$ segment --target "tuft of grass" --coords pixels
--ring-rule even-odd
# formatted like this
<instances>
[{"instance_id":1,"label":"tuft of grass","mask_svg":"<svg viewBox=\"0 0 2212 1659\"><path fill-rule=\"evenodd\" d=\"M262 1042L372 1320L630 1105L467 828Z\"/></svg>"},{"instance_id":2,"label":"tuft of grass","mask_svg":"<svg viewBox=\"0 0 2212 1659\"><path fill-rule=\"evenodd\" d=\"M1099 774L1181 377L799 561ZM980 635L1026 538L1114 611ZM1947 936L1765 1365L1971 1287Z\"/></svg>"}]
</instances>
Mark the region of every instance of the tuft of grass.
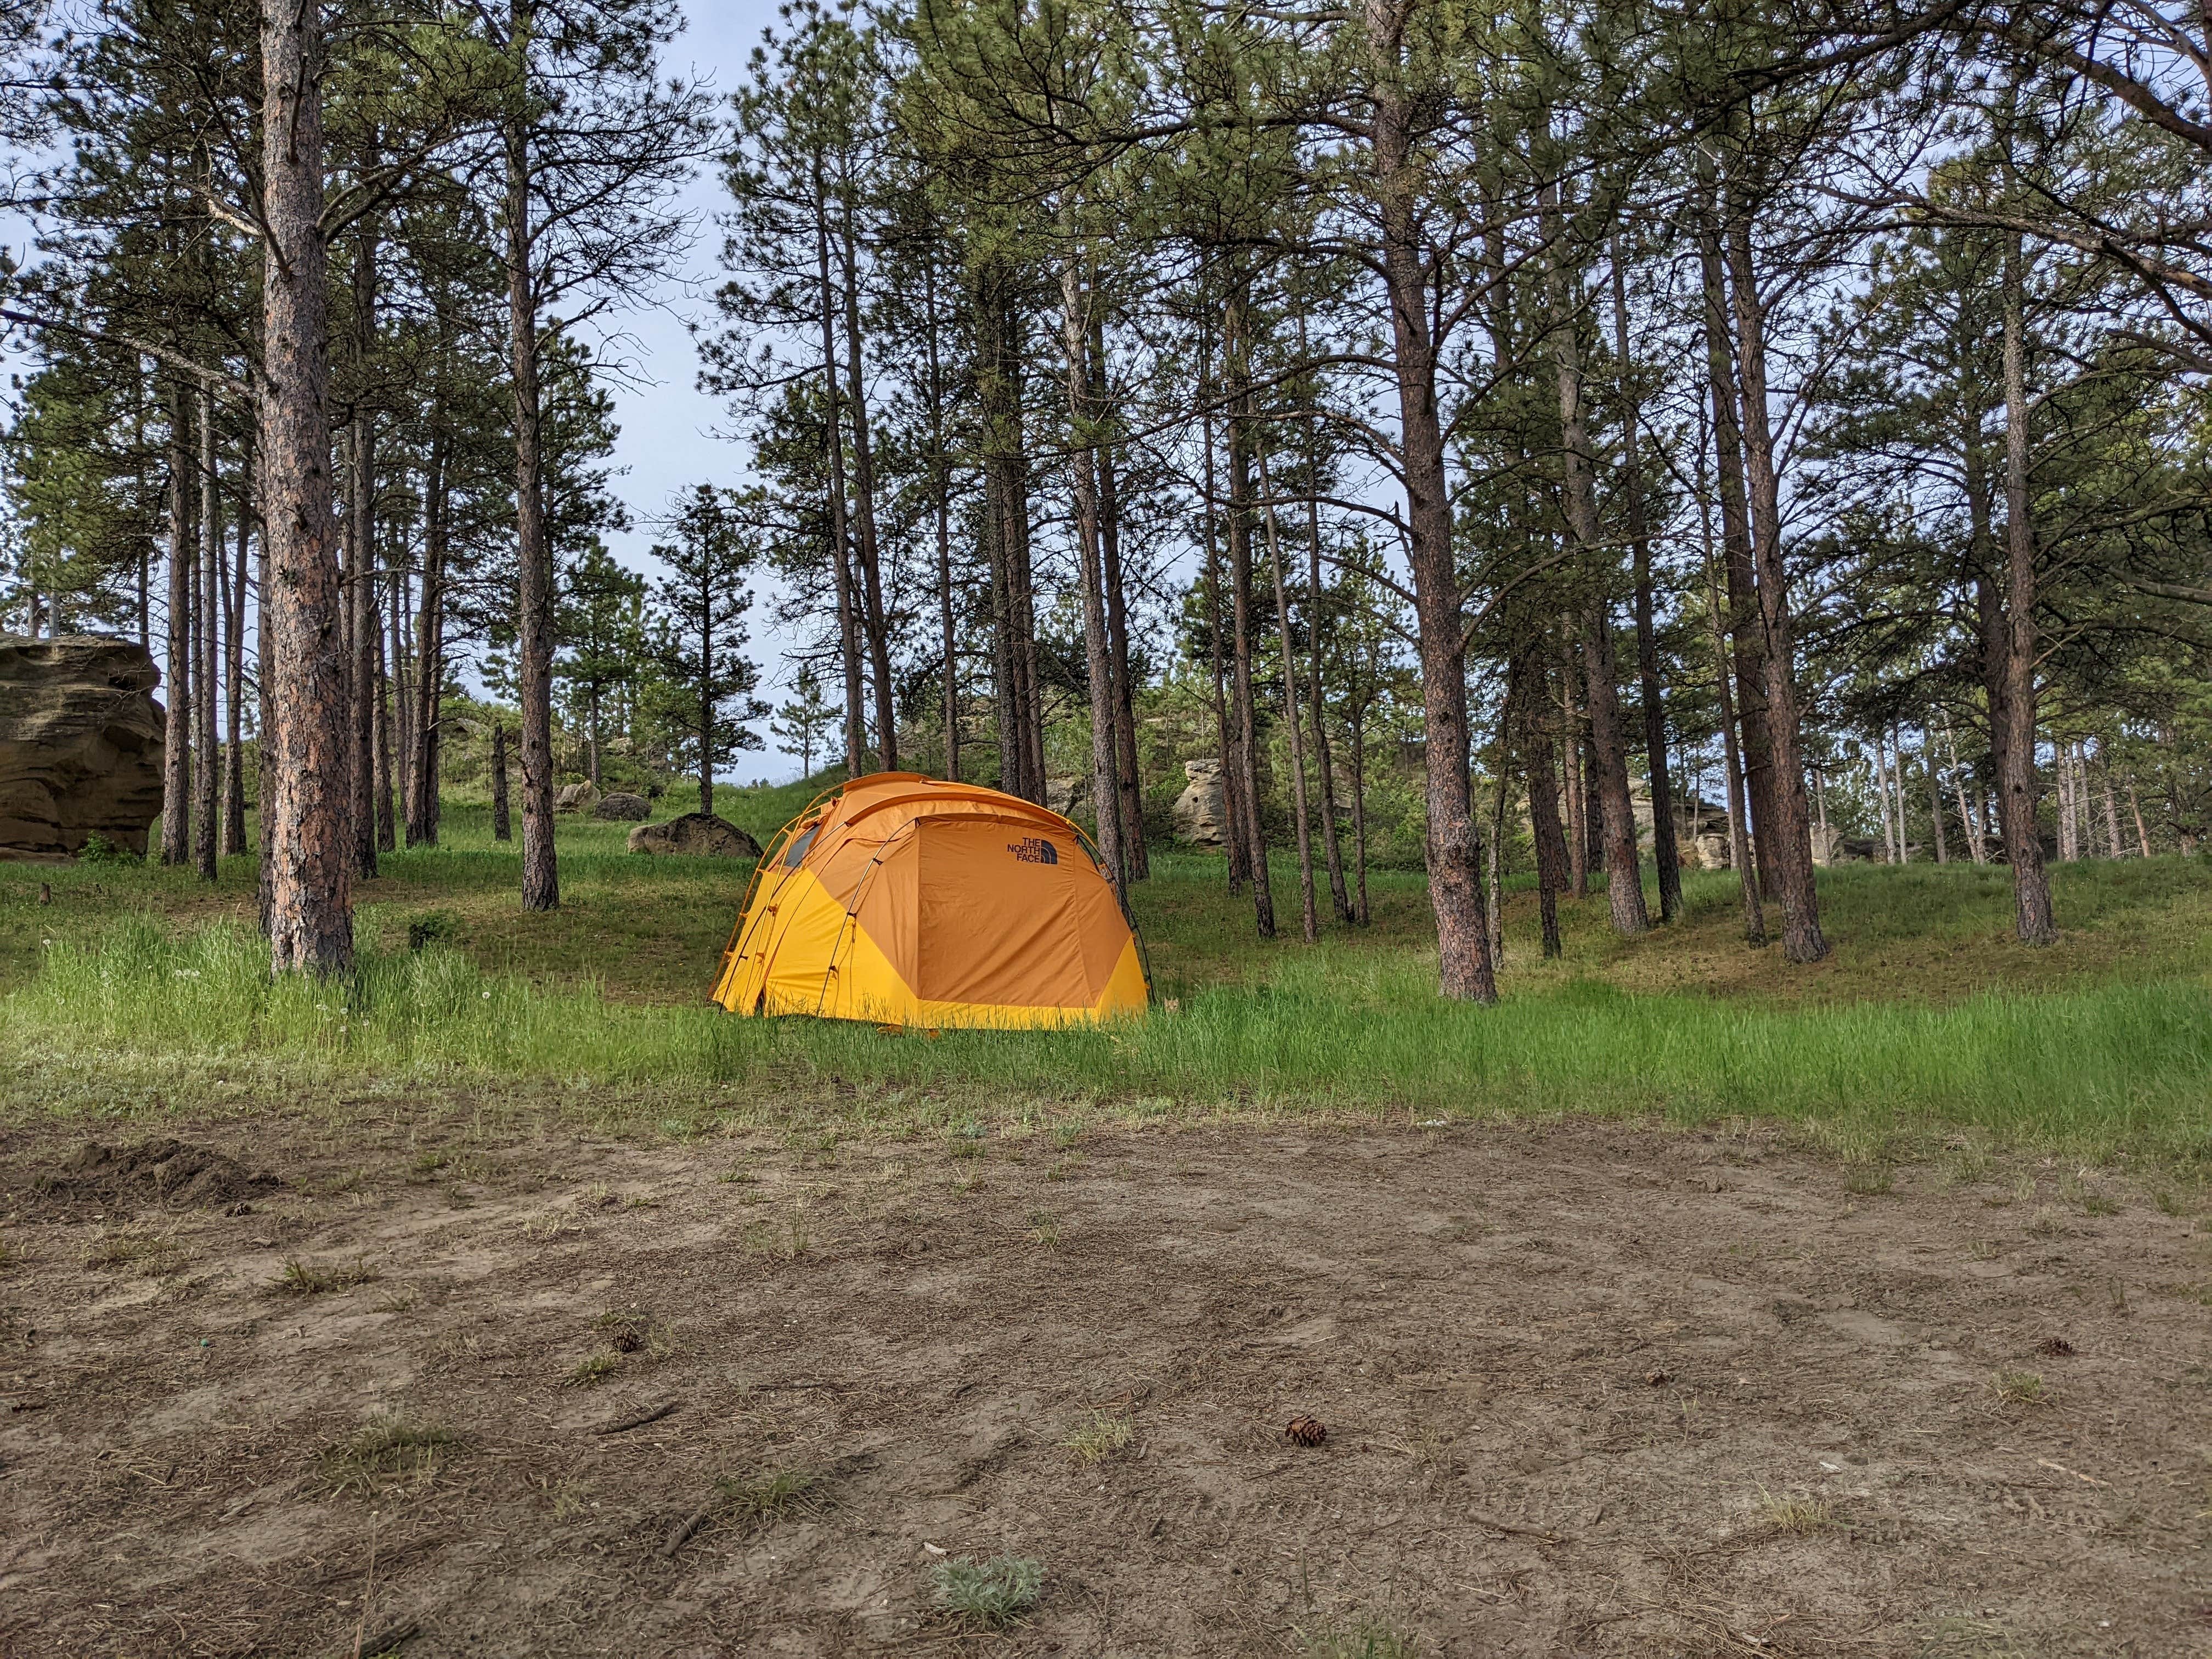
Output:
<instances>
[{"instance_id":1,"label":"tuft of grass","mask_svg":"<svg viewBox=\"0 0 2212 1659\"><path fill-rule=\"evenodd\" d=\"M2005 1369L1997 1371L1989 1387L2001 1406L2014 1408L2039 1407L2050 1403L2051 1396L2043 1378L2037 1373L2030 1370Z\"/></svg>"},{"instance_id":2,"label":"tuft of grass","mask_svg":"<svg viewBox=\"0 0 2212 1659\"><path fill-rule=\"evenodd\" d=\"M567 1373L562 1381L563 1388L593 1387L621 1370L623 1361L622 1355L609 1346L596 1350L580 1360Z\"/></svg>"},{"instance_id":3,"label":"tuft of grass","mask_svg":"<svg viewBox=\"0 0 2212 1659\"><path fill-rule=\"evenodd\" d=\"M1000 1555L980 1562L963 1555L936 1564L930 1574L936 1609L953 1620L992 1630L1008 1629L1036 1606L1042 1596L1043 1576L1040 1563L1034 1559Z\"/></svg>"},{"instance_id":4,"label":"tuft of grass","mask_svg":"<svg viewBox=\"0 0 2212 1659\"><path fill-rule=\"evenodd\" d=\"M85 1266L96 1271L127 1272L140 1277L163 1278L180 1271L189 1256L185 1246L171 1233L133 1224L110 1231L88 1247L84 1256Z\"/></svg>"},{"instance_id":5,"label":"tuft of grass","mask_svg":"<svg viewBox=\"0 0 2212 1659\"><path fill-rule=\"evenodd\" d=\"M1061 1231L1059 1221L1048 1212L1034 1211L1029 1217L1030 1226L1027 1236L1030 1243L1047 1249L1056 1248L1061 1240Z\"/></svg>"},{"instance_id":6,"label":"tuft of grass","mask_svg":"<svg viewBox=\"0 0 2212 1659\"><path fill-rule=\"evenodd\" d=\"M1369 1617L1346 1625L1333 1625L1316 1631L1297 1632L1304 1659L1417 1659L1420 1649L1418 1632L1379 1618Z\"/></svg>"},{"instance_id":7,"label":"tuft of grass","mask_svg":"<svg viewBox=\"0 0 2212 1659\"><path fill-rule=\"evenodd\" d=\"M1078 1468L1094 1468L1129 1444L1133 1437L1133 1424L1127 1413L1093 1409L1061 1443Z\"/></svg>"},{"instance_id":8,"label":"tuft of grass","mask_svg":"<svg viewBox=\"0 0 2212 1659\"><path fill-rule=\"evenodd\" d=\"M362 1256L348 1262L319 1262L301 1257L288 1258L272 1288L294 1295L308 1296L331 1293L375 1280L380 1275Z\"/></svg>"},{"instance_id":9,"label":"tuft of grass","mask_svg":"<svg viewBox=\"0 0 2212 1659\"><path fill-rule=\"evenodd\" d=\"M745 1530L760 1530L781 1520L818 1513L829 1506L820 1478L802 1469L779 1469L757 1478L720 1477L714 1483L714 1507L725 1520Z\"/></svg>"},{"instance_id":10,"label":"tuft of grass","mask_svg":"<svg viewBox=\"0 0 2212 1659\"><path fill-rule=\"evenodd\" d=\"M426 1482L459 1443L451 1431L441 1426L399 1416L377 1419L363 1425L345 1440L325 1449L319 1461L319 1480L326 1491L368 1496L392 1486Z\"/></svg>"},{"instance_id":11,"label":"tuft of grass","mask_svg":"<svg viewBox=\"0 0 2212 1659\"><path fill-rule=\"evenodd\" d=\"M1894 1191L1894 1170L1889 1164L1877 1163L1858 1163L1847 1167L1844 1180L1844 1190L1850 1194L1861 1196L1887 1194Z\"/></svg>"},{"instance_id":12,"label":"tuft of grass","mask_svg":"<svg viewBox=\"0 0 2212 1659\"><path fill-rule=\"evenodd\" d=\"M1833 1522L1835 1507L1829 1500L1798 1494L1777 1495L1761 1486L1759 1498L1761 1517L1767 1528L1774 1533L1799 1535L1819 1531Z\"/></svg>"},{"instance_id":13,"label":"tuft of grass","mask_svg":"<svg viewBox=\"0 0 2212 1659\"><path fill-rule=\"evenodd\" d=\"M655 1362L665 1361L676 1352L678 1346L675 1330L665 1322L642 1312L611 1310L598 1316L593 1327L606 1335L607 1344L618 1356L641 1352Z\"/></svg>"},{"instance_id":14,"label":"tuft of grass","mask_svg":"<svg viewBox=\"0 0 2212 1659\"><path fill-rule=\"evenodd\" d=\"M811 1232L805 1215L794 1210L781 1224L774 1222L758 1222L747 1226L741 1236L742 1245L749 1253L793 1262L806 1254L811 1243Z\"/></svg>"}]
</instances>

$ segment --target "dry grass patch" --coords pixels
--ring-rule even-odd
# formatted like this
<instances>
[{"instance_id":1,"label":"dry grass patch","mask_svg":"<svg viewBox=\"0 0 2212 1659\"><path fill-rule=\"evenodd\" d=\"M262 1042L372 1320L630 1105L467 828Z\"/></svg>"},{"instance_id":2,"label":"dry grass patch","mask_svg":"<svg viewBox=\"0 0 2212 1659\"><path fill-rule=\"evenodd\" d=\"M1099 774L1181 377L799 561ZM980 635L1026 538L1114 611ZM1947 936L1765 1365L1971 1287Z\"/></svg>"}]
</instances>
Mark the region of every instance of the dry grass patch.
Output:
<instances>
[{"instance_id":1,"label":"dry grass patch","mask_svg":"<svg viewBox=\"0 0 2212 1659\"><path fill-rule=\"evenodd\" d=\"M1998 1371L1990 1382L1990 1390L2001 1406L2009 1408L2030 1408L2051 1404L2051 1396L2039 1373L2024 1370L2004 1369Z\"/></svg>"},{"instance_id":2,"label":"dry grass patch","mask_svg":"<svg viewBox=\"0 0 2212 1659\"><path fill-rule=\"evenodd\" d=\"M1094 1409L1061 1443L1078 1468L1093 1468L1130 1444L1133 1436L1133 1423L1127 1413Z\"/></svg>"},{"instance_id":3,"label":"dry grass patch","mask_svg":"<svg viewBox=\"0 0 2212 1659\"><path fill-rule=\"evenodd\" d=\"M1761 1518L1769 1532L1798 1536L1819 1531L1832 1524L1835 1517L1834 1505L1830 1500L1802 1494L1776 1494L1763 1487L1759 1490L1759 1504Z\"/></svg>"},{"instance_id":4,"label":"dry grass patch","mask_svg":"<svg viewBox=\"0 0 2212 1659\"><path fill-rule=\"evenodd\" d=\"M296 1296L312 1296L336 1292L377 1279L379 1272L362 1256L345 1262L317 1262L303 1257L289 1257L271 1288Z\"/></svg>"},{"instance_id":5,"label":"dry grass patch","mask_svg":"<svg viewBox=\"0 0 2212 1659\"><path fill-rule=\"evenodd\" d=\"M173 1235L159 1230L134 1224L112 1230L90 1245L83 1259L88 1268L103 1272L125 1272L140 1277L163 1278L181 1271L189 1255L185 1247Z\"/></svg>"},{"instance_id":6,"label":"dry grass patch","mask_svg":"<svg viewBox=\"0 0 2212 1659\"><path fill-rule=\"evenodd\" d=\"M399 1416L372 1421L322 1454L319 1471L322 1486L329 1492L369 1496L395 1486L418 1484L428 1480L459 1443L453 1433L441 1426Z\"/></svg>"}]
</instances>

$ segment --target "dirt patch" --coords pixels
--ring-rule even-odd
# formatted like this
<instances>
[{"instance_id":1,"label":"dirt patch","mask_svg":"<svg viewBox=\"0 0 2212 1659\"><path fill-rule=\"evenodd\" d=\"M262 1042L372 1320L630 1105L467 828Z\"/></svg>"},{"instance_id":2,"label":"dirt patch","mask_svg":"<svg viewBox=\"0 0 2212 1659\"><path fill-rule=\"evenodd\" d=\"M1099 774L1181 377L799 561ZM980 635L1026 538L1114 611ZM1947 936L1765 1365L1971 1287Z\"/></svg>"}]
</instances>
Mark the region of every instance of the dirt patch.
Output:
<instances>
[{"instance_id":1,"label":"dirt patch","mask_svg":"<svg viewBox=\"0 0 2212 1659\"><path fill-rule=\"evenodd\" d=\"M130 1147L112 1147L89 1142L81 1146L57 1170L37 1176L31 1185L34 1193L49 1198L98 1201L107 1206L157 1205L165 1208L228 1208L280 1188L282 1182L273 1174L252 1172L236 1160L211 1148L170 1138L153 1138Z\"/></svg>"},{"instance_id":2,"label":"dirt patch","mask_svg":"<svg viewBox=\"0 0 2212 1659\"><path fill-rule=\"evenodd\" d=\"M903 1142L745 1136L651 1151L586 1139L426 1148L388 1113L323 1142L257 1138L301 1178L240 1223L199 1212L162 1218L179 1259L159 1279L86 1270L88 1222L33 1206L0 1222L0 1652L27 1655L326 1655L404 1629L405 1656L1045 1654L1120 1656L2192 1655L2210 1651L2212 1237L2200 1196L2071 1168L1974 1156L1870 1182L1767 1139L1589 1126L1353 1133L1229 1129ZM369 1262L376 1277L313 1298L271 1291L288 1261ZM1007 1601L1009 1627L939 1611L949 1586Z\"/></svg>"}]
</instances>

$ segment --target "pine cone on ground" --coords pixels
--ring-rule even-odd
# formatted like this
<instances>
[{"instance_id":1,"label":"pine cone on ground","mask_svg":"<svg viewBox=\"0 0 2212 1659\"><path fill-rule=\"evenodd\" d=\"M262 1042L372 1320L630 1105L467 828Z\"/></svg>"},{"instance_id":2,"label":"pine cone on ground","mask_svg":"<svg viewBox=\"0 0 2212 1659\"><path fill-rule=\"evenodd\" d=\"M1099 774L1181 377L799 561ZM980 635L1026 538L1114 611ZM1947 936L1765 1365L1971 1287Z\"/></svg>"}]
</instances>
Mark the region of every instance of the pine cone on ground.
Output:
<instances>
[{"instance_id":1,"label":"pine cone on ground","mask_svg":"<svg viewBox=\"0 0 2212 1659\"><path fill-rule=\"evenodd\" d=\"M1328 1431L1322 1420L1310 1415L1301 1414L1291 1419L1284 1431L1286 1437L1295 1443L1308 1446L1318 1446L1326 1440Z\"/></svg>"}]
</instances>

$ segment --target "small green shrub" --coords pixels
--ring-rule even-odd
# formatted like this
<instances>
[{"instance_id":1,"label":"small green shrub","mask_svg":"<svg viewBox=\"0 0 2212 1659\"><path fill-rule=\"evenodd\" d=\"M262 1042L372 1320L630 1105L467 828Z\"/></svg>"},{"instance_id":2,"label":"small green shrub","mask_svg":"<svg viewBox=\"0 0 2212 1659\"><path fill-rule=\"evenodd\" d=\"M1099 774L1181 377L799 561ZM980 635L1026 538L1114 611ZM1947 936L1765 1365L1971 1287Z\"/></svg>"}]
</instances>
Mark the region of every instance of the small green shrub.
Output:
<instances>
[{"instance_id":1,"label":"small green shrub","mask_svg":"<svg viewBox=\"0 0 2212 1659\"><path fill-rule=\"evenodd\" d=\"M108 838L94 833L88 836L76 855L79 864L116 865L143 862L142 855L133 854Z\"/></svg>"},{"instance_id":2,"label":"small green shrub","mask_svg":"<svg viewBox=\"0 0 2212 1659\"><path fill-rule=\"evenodd\" d=\"M980 1562L962 1555L940 1563L933 1569L931 1577L937 1609L955 1619L994 1630L1009 1627L1036 1606L1041 1598L1043 1577L1040 1563L1034 1559L999 1556Z\"/></svg>"}]
</instances>

